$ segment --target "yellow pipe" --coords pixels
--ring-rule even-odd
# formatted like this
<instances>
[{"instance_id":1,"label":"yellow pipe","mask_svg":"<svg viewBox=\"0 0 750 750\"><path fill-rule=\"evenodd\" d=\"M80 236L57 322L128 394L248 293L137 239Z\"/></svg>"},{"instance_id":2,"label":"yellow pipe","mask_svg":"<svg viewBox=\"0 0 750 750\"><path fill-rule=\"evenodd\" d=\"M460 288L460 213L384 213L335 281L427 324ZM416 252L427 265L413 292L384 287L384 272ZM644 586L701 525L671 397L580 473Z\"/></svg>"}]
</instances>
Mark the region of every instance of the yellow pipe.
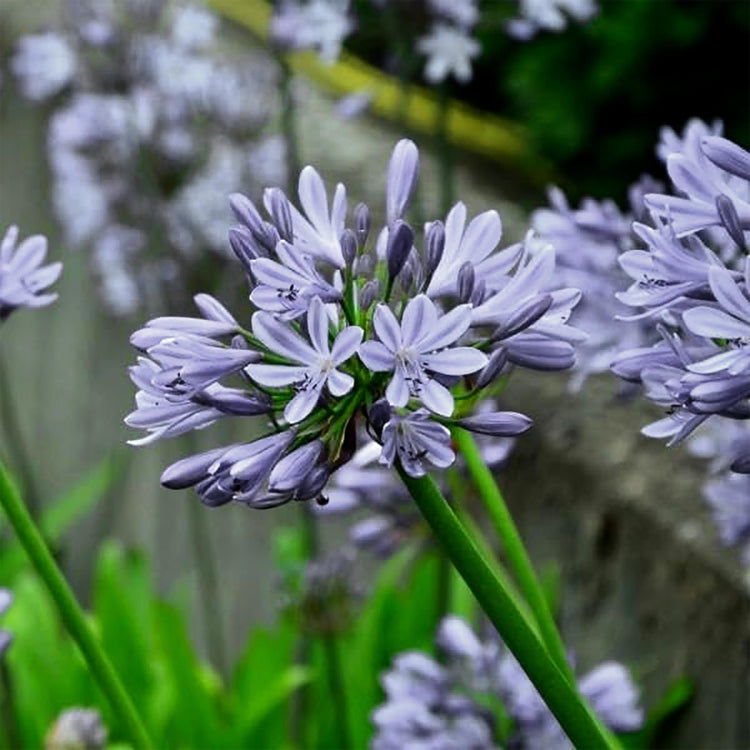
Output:
<instances>
[{"instance_id":1,"label":"yellow pipe","mask_svg":"<svg viewBox=\"0 0 750 750\"><path fill-rule=\"evenodd\" d=\"M400 82L344 51L337 62L331 65L323 64L314 52L304 51L289 54L287 59L293 71L302 74L336 95L367 93L371 98L372 112L392 121L403 120L409 129L430 136L434 134L439 105L437 96L427 89L409 84L404 91ZM447 136L451 143L461 148L511 167L533 183L549 181L552 171L548 164L530 150L522 127L512 122L475 109L453 99L448 108ZM209 0L209 4L224 17L245 27L261 40L267 40L272 8L266 0Z\"/></svg>"}]
</instances>

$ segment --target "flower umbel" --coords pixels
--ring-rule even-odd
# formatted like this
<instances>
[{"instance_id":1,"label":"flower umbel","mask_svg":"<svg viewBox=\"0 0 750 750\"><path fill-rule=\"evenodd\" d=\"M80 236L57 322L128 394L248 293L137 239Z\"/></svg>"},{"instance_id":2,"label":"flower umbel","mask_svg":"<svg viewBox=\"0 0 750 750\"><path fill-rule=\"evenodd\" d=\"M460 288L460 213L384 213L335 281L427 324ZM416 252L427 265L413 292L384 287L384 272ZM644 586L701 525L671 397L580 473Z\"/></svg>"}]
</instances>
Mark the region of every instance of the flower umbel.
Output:
<instances>
[{"instance_id":1,"label":"flower umbel","mask_svg":"<svg viewBox=\"0 0 750 750\"><path fill-rule=\"evenodd\" d=\"M254 311L249 330L208 294L195 298L204 318L157 318L133 335L132 342L144 355L130 374L140 389L129 424L151 433L137 444L207 426L221 417L263 416L267 429L258 441L213 450L178 462L163 472L163 485L176 489L194 486L204 503L217 506L233 500L255 507L269 507L291 500L324 499L328 478L355 455L365 432L375 441L373 459L390 468L396 461L415 478L434 468L445 468L455 460L448 427L453 424L494 437L508 438L528 430L532 420L515 412L474 412L476 406L514 365L556 370L573 362L572 344L580 335L565 322L579 295L575 289L549 289L555 251L548 246L537 260L522 245L495 252L502 228L496 212L486 212L466 225L466 207L460 203L450 211L445 229L441 221L430 222L421 243L405 216L419 171L419 153L411 140L396 145L386 176L387 224L378 232L371 232L371 211L360 203L348 228L345 186L337 185L330 208L323 179L311 165L303 168L298 186L302 210L298 210L279 187L265 190L266 219L250 199L235 193L230 199L239 226L230 231L230 243L247 276Z\"/></svg>"}]
</instances>

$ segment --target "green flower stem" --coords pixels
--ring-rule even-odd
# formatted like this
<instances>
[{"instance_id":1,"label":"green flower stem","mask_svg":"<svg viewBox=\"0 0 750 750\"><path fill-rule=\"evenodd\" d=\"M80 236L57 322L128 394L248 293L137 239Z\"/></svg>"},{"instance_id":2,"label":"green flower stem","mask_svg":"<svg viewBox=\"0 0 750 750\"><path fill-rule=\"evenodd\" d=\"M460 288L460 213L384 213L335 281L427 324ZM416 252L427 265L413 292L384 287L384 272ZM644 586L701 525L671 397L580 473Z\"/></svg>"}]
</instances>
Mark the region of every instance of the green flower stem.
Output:
<instances>
[{"instance_id":1,"label":"green flower stem","mask_svg":"<svg viewBox=\"0 0 750 750\"><path fill-rule=\"evenodd\" d=\"M492 474L483 461L478 448L470 433L458 427L453 427L452 433L455 444L465 461L470 475L489 514L503 545L509 566L538 623L542 637L552 657L565 676L574 684L575 679L571 668L567 660L563 643L541 586L515 524Z\"/></svg>"},{"instance_id":2,"label":"green flower stem","mask_svg":"<svg viewBox=\"0 0 750 750\"><path fill-rule=\"evenodd\" d=\"M412 478L398 465L399 475L448 556L469 587L484 611L574 745L578 748L616 750L620 747L616 740L601 723L554 661L515 599L512 593L495 574L430 477Z\"/></svg>"},{"instance_id":3,"label":"green flower stem","mask_svg":"<svg viewBox=\"0 0 750 750\"><path fill-rule=\"evenodd\" d=\"M17 491L4 466L0 462L0 502L21 543L54 600L66 628L77 644L100 688L109 701L114 712L121 722L134 747L151 749L153 744L115 670L96 638L67 582L57 565Z\"/></svg>"},{"instance_id":4,"label":"green flower stem","mask_svg":"<svg viewBox=\"0 0 750 750\"><path fill-rule=\"evenodd\" d=\"M343 678L343 670L335 635L325 635L322 639L326 662L329 682L330 696L333 703L334 714L336 718L338 745L343 750L353 747L350 734L347 705L347 693Z\"/></svg>"}]
</instances>

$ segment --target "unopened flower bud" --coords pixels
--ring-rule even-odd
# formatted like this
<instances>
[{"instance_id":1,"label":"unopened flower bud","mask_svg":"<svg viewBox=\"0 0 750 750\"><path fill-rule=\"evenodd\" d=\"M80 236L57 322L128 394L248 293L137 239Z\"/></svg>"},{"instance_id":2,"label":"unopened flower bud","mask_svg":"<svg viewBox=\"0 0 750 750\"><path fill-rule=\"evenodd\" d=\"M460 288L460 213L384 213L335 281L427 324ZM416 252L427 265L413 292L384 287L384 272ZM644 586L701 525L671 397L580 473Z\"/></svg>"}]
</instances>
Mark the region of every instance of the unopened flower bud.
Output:
<instances>
[{"instance_id":1,"label":"unopened flower bud","mask_svg":"<svg viewBox=\"0 0 750 750\"><path fill-rule=\"evenodd\" d=\"M264 202L269 213L279 234L280 238L288 242L293 242L293 227L290 208L288 200L283 191L279 188L268 188L264 194Z\"/></svg>"},{"instance_id":2,"label":"unopened flower bud","mask_svg":"<svg viewBox=\"0 0 750 750\"><path fill-rule=\"evenodd\" d=\"M403 267L412 248L414 236L411 228L408 223L398 219L390 231L386 251L389 277L394 280Z\"/></svg>"},{"instance_id":3,"label":"unopened flower bud","mask_svg":"<svg viewBox=\"0 0 750 750\"><path fill-rule=\"evenodd\" d=\"M391 414L391 408L386 398L382 398L372 404L368 412L367 416L370 424L377 435L380 435L385 424L390 420Z\"/></svg>"},{"instance_id":4,"label":"unopened flower bud","mask_svg":"<svg viewBox=\"0 0 750 750\"><path fill-rule=\"evenodd\" d=\"M342 254L347 265L351 267L357 255L358 248L356 234L350 229L345 229L340 238L340 242Z\"/></svg>"},{"instance_id":5,"label":"unopened flower bud","mask_svg":"<svg viewBox=\"0 0 750 750\"><path fill-rule=\"evenodd\" d=\"M442 221L434 221L429 225L426 235L425 274L427 279L430 279L441 259L444 250L445 240L445 229Z\"/></svg>"},{"instance_id":6,"label":"unopened flower bud","mask_svg":"<svg viewBox=\"0 0 750 750\"><path fill-rule=\"evenodd\" d=\"M367 205L363 203L359 203L354 210L354 222L357 238L360 246L364 246L367 241L371 227L371 218L370 211Z\"/></svg>"},{"instance_id":7,"label":"unopened flower bud","mask_svg":"<svg viewBox=\"0 0 750 750\"><path fill-rule=\"evenodd\" d=\"M474 287L475 274L473 265L470 261L466 261L460 268L458 274L458 297L461 302L465 303L470 300Z\"/></svg>"},{"instance_id":8,"label":"unopened flower bud","mask_svg":"<svg viewBox=\"0 0 750 750\"><path fill-rule=\"evenodd\" d=\"M716 197L716 206L719 217L725 229L732 239L741 249L746 250L746 245L743 230L734 204L730 198L725 194L721 194Z\"/></svg>"},{"instance_id":9,"label":"unopened flower bud","mask_svg":"<svg viewBox=\"0 0 750 750\"><path fill-rule=\"evenodd\" d=\"M359 300L360 308L364 311L368 310L377 298L378 299L381 295L381 282L376 278L365 283L360 293Z\"/></svg>"},{"instance_id":10,"label":"unopened flower bud","mask_svg":"<svg viewBox=\"0 0 750 750\"><path fill-rule=\"evenodd\" d=\"M507 351L504 347L494 351L491 355L487 364L482 370L477 378L475 385L476 389L481 389L486 387L492 383L501 373L507 361Z\"/></svg>"}]
</instances>

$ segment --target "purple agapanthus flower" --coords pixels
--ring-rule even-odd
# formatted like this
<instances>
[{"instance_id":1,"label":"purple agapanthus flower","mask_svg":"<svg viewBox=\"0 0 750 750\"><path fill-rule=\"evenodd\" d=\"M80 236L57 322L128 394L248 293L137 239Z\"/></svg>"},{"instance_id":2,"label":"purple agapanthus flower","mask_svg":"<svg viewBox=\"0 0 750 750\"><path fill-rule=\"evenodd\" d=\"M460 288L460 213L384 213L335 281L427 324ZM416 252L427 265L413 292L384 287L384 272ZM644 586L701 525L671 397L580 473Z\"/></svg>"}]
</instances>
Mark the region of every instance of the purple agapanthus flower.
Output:
<instances>
[{"instance_id":1,"label":"purple agapanthus flower","mask_svg":"<svg viewBox=\"0 0 750 750\"><path fill-rule=\"evenodd\" d=\"M0 243L0 323L15 310L22 307L34 308L49 305L57 299L57 294L45 291L59 278L63 265L59 262L43 265L47 252L47 241L45 237L37 235L25 239L17 247L18 231L17 226L11 226L6 232Z\"/></svg>"},{"instance_id":2,"label":"purple agapanthus flower","mask_svg":"<svg viewBox=\"0 0 750 750\"><path fill-rule=\"evenodd\" d=\"M265 190L262 211L245 195L231 194L230 203L239 225L230 231L230 244L246 276L254 309L247 327L209 295L196 297L203 318L171 317L154 319L134 334L131 342L143 355L130 374L140 389L127 424L149 432L138 445L206 426L223 417L257 416L263 424L261 441L221 448L178 462L165 472L161 481L170 488L193 487L208 506L235 501L255 507L270 507L290 500L327 499L329 477L333 496L348 484L336 482L336 471L345 472L365 433L376 442L377 458L387 468L397 464L414 478L454 463L450 427L469 429L492 444L491 461L507 457L509 442L533 424L525 415L488 406L498 379L514 364L556 370L573 364L573 344L582 337L566 321L579 296L575 289L560 289L549 283L554 271L554 253L549 247L535 253L529 242L497 251L502 223L492 210L467 223L465 206L459 202L449 213L446 223L429 222L421 239L408 220L407 210L419 176L419 152L410 140L397 143L387 168L385 223L379 230L372 228L372 211L359 203L348 226L346 188L338 184L330 204L322 177L310 166L303 168L299 184L300 209L278 187ZM399 524L387 518L378 531L396 530ZM363 539L379 537L372 528L362 531Z\"/></svg>"}]
</instances>

